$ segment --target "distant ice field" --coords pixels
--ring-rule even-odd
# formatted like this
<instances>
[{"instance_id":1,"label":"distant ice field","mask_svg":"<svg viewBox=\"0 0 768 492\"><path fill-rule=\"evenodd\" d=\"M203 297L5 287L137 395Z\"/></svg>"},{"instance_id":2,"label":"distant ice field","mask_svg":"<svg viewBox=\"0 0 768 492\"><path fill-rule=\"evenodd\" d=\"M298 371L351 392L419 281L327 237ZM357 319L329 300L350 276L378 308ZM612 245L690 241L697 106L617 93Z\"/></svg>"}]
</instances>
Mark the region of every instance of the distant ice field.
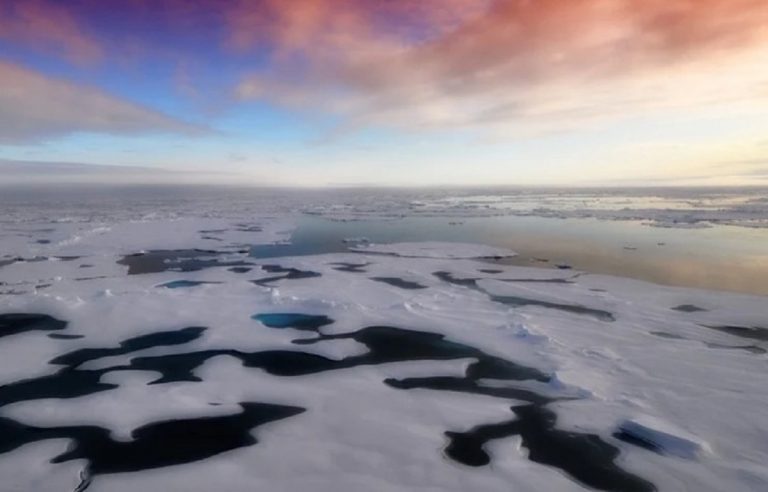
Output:
<instances>
[{"instance_id":1,"label":"distant ice field","mask_svg":"<svg viewBox=\"0 0 768 492\"><path fill-rule=\"evenodd\" d=\"M628 190L567 192L562 190L253 190L202 188L0 189L0 491L271 490L461 491L468 490L751 491L768 489L768 388L764 377L768 355L766 195L759 190Z\"/></svg>"},{"instance_id":2,"label":"distant ice field","mask_svg":"<svg viewBox=\"0 0 768 492\"><path fill-rule=\"evenodd\" d=\"M471 242L517 251L519 256L510 263L544 267L563 264L593 272L641 279L658 283L768 295L768 191L764 188L691 189L681 188L593 190L499 189L435 190L405 189L347 189L329 190L251 189L200 187L138 187L104 188L85 187L27 188L0 186L2 264L17 254L45 254L49 250L61 251L55 236L45 231L49 218L73 231L82 226L86 234L99 233L96 224L166 218L213 218L219 216L269 216L291 218L281 235L269 238L291 240L290 245L256 247L256 254L263 257L345 251L357 239L382 242L434 241ZM203 244L215 249L222 239L210 233Z\"/></svg>"}]
</instances>

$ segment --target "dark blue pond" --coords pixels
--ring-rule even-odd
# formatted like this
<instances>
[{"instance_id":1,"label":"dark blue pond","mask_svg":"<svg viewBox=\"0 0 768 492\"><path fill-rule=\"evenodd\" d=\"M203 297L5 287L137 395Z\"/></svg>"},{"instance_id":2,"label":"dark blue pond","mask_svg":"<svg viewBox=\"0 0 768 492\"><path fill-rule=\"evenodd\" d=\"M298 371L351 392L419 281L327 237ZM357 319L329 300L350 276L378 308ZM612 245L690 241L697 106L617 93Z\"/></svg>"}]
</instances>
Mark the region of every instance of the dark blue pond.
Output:
<instances>
[{"instance_id":1,"label":"dark blue pond","mask_svg":"<svg viewBox=\"0 0 768 492\"><path fill-rule=\"evenodd\" d=\"M311 331L316 331L323 326L333 323L332 319L323 315L315 315L296 313L266 313L262 314L253 315L252 319L256 320L270 328L275 328L279 329L288 328Z\"/></svg>"},{"instance_id":2,"label":"dark blue pond","mask_svg":"<svg viewBox=\"0 0 768 492\"><path fill-rule=\"evenodd\" d=\"M220 282L201 281L181 280L177 280L169 282L160 285L157 287L163 287L172 289L181 288L187 288L207 284L215 284Z\"/></svg>"},{"instance_id":3,"label":"dark blue pond","mask_svg":"<svg viewBox=\"0 0 768 492\"><path fill-rule=\"evenodd\" d=\"M45 314L25 313L8 313L4 314L0 314L0 337L8 336L31 331L51 331L62 330L67 327L67 322L57 319Z\"/></svg>"},{"instance_id":4,"label":"dark blue pond","mask_svg":"<svg viewBox=\"0 0 768 492\"><path fill-rule=\"evenodd\" d=\"M482 466L490 464L492 457L484 447L490 441L518 435L531 461L557 468L584 485L598 490L651 492L657 489L648 481L623 469L618 462L619 449L597 435L566 431L557 428L557 414L549 406L556 401L570 398L543 395L514 383L532 381L549 382L549 374L450 339L441 334L387 326L366 326L351 332L328 334L319 333L314 338L293 340L294 344L308 346L335 340L352 340L365 346L367 352L334 359L299 350L270 350L244 351L236 347L183 351L178 348L201 338L206 328L193 326L169 331L157 331L123 340L116 345L81 348L59 355L48 363L61 367L57 371L34 378L19 380L0 386L0 407L14 403L57 398L74 398L116 389L119 385L103 382L104 375L122 371L145 371L159 373L162 377L148 384L202 381L196 370L212 358L226 356L241 360L244 368L257 368L273 376L292 377L409 361L466 359L470 361L463 376L441 376L386 379L382 382L393 389L447 391L488 396L513 401L512 412L515 418L477 426L467 431L447 431L448 445L445 452L452 460L467 466ZM135 430L130 441L114 441L107 429L94 425L40 427L27 425L9 418L0 418L0 455L37 441L66 438L72 443L64 453L53 459L54 463L81 459L87 463L77 490L84 491L93 477L104 474L136 471L195 462L228 451L256 444L252 431L262 424L295 416L306 410L301 407L242 401L240 412L221 416L208 416L151 422ZM333 321L328 316L298 313L262 313L252 317L272 328L294 328L317 331ZM178 346L174 351L133 357L125 363L95 369L83 367L87 362L149 349ZM25 328L49 324L53 319L43 315L5 315L5 322ZM488 386L482 382L489 379L502 380L509 384Z\"/></svg>"}]
</instances>

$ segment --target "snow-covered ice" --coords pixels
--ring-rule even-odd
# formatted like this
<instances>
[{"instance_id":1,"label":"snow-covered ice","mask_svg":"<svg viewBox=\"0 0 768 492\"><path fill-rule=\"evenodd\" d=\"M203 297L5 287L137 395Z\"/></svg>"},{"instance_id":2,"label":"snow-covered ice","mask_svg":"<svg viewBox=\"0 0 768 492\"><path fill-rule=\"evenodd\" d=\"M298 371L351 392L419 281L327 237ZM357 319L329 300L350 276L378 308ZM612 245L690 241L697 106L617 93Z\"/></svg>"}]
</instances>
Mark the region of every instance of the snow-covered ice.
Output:
<instances>
[{"instance_id":1,"label":"snow-covered ice","mask_svg":"<svg viewBox=\"0 0 768 492\"><path fill-rule=\"evenodd\" d=\"M438 242L358 245L346 252L262 259L249 255L249 246L286 240L294 219L278 207L257 213L244 208L228 213L133 213L89 220L71 210L66 221L13 212L13 224L3 223L0 244L9 259L0 266L0 471L0 491L61 491L87 486L87 491L184 490L369 491L438 490L528 491L623 490L756 491L768 486L768 386L765 381L768 322L764 297L670 286L579 271L511 265L481 259L515 255L512 251L472 244ZM434 206L429 196L407 202L415 210ZM29 243L40 235L51 242Z\"/></svg>"}]
</instances>

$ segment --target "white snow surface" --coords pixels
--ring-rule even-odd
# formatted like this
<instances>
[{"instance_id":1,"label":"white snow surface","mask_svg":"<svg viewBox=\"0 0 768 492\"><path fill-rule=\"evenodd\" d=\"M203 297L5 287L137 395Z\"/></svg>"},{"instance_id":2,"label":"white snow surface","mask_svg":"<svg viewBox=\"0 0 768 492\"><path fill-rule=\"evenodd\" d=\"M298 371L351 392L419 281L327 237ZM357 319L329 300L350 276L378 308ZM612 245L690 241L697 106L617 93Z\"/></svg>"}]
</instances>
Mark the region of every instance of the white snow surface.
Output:
<instances>
[{"instance_id":1,"label":"white snow surface","mask_svg":"<svg viewBox=\"0 0 768 492\"><path fill-rule=\"evenodd\" d=\"M510 386L572 398L549 404L557 414L556 429L595 434L620 450L618 466L653 483L661 491L767 491L768 485L768 386L765 382L768 342L708 328L717 325L768 328L765 297L655 285L635 280L578 272L499 265L500 274L482 274L490 266L472 258L515 254L481 246L450 243L405 243L357 248L357 252L261 260L237 256L254 264L250 273L234 273L224 266L189 272L169 271L129 276L117 261L125 254L156 249L209 248L232 252L244 245L282 240L292 224L283 217L170 217L98 223L61 222L45 225L52 242L31 247L18 238L37 225L2 226L2 251L40 261L20 261L0 267L0 313L44 313L69 322L61 333L83 335L77 339L53 339L40 330L0 337L0 385L51 374L61 368L48 362L56 356L83 348L117 347L131 337L191 326L208 327L200 338L184 344L151 348L92 361L83 368L96 369L125 364L135 357L205 350L301 350L336 360L367 353L365 346L351 339L328 340L308 346L291 343L314 334L293 329L271 329L250 318L253 314L283 312L327 315L335 321L320 331L338 335L376 324L430 332L553 376L549 382L489 380L487 387ZM257 427L253 432L259 443L190 463L140 471L95 476L87 492L151 490L184 491L300 490L433 491L573 491L589 489L557 468L530 461L518 435L490 441L485 447L493 459L489 466L469 467L447 459L445 431L464 432L476 426L512 420L513 399L425 389L399 390L382 383L387 378L461 376L471 359L416 361L361 366L296 377L274 376L226 354L211 358L193 372L201 381L147 385L159 375L148 371L107 372L101 382L116 384L116 389L72 398L19 401L0 408L0 417L35 426L97 425L108 429L115 440L130 440L133 429L167 419L230 415L239 411L238 402L251 401L304 407L306 412ZM50 462L71 444L63 438L34 442L0 456L0 492L74 490L85 461ZM260 268L269 264L319 273L320 277L278 280L261 286L250 281L282 275ZM613 437L619 427L668 451L660 455ZM572 305L613 313L613 322L551 306ZM397 277L421 284L425 289L410 290L374 281L370 277ZM442 281L434 272L448 272L456 279L478 279L474 288ZM512 296L538 302L517 307L495 302L491 296ZM157 286L178 279L213 283L172 290ZM337 270L339 261L367 265L358 273ZM683 303L707 309L688 313L670 309ZM569 283L523 282L518 280L568 279ZM68 262L54 257L67 254L81 256Z\"/></svg>"}]
</instances>

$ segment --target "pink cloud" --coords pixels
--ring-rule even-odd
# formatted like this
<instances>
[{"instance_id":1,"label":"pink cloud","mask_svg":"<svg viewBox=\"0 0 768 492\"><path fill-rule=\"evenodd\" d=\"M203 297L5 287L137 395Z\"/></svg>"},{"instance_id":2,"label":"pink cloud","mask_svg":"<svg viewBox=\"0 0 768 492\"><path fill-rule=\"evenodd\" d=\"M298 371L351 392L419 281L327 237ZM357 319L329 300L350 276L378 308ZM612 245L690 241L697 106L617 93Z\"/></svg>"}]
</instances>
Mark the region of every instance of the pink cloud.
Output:
<instances>
[{"instance_id":1,"label":"pink cloud","mask_svg":"<svg viewBox=\"0 0 768 492\"><path fill-rule=\"evenodd\" d=\"M345 114L355 121L369 121L420 126L449 126L504 122L517 118L555 117L563 120L582 114L618 112L630 102L639 107L670 104L692 82L703 87L720 75L716 71L751 52L768 49L768 11L763 0L552 0L426 1L393 0L389 2L342 0L269 0L256 7L242 0L231 12L231 44L240 50L271 45L274 63L269 71L256 73L242 82L237 93L243 98L267 98L298 107L314 107ZM766 74L757 69L753 75L743 71L727 82L736 91L757 90ZM663 86L656 94L648 91L659 84Z\"/></svg>"},{"instance_id":2,"label":"pink cloud","mask_svg":"<svg viewBox=\"0 0 768 492\"><path fill-rule=\"evenodd\" d=\"M0 5L0 37L14 43L25 44L38 48L62 53L70 60L77 63L89 63L101 59L104 55L103 50L97 41L86 34L83 28L67 9L60 4L35 0L7 1Z\"/></svg>"}]
</instances>

